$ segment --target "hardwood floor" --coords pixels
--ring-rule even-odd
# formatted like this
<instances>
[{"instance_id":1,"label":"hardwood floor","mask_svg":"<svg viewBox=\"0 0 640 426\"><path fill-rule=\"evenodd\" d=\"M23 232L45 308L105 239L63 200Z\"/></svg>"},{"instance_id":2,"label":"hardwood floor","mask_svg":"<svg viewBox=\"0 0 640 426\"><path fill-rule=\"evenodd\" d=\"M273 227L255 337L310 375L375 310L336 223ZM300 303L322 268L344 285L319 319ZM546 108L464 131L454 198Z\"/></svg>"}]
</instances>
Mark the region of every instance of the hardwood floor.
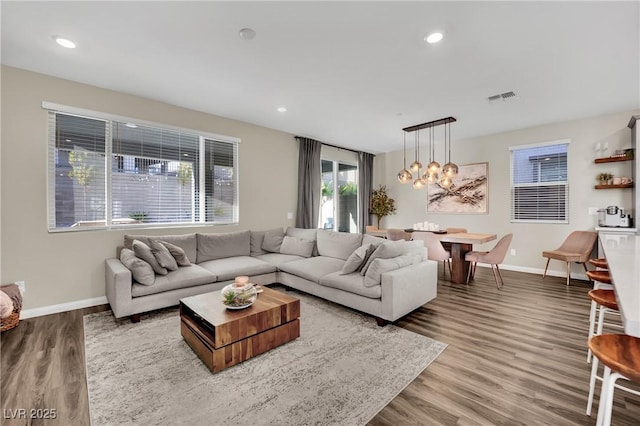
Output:
<instances>
[{"instance_id":1,"label":"hardwood floor","mask_svg":"<svg viewBox=\"0 0 640 426\"><path fill-rule=\"evenodd\" d=\"M562 278L549 277L544 281L537 275L503 271L505 286L497 291L490 269L479 268L475 282L468 287L440 280L437 299L397 322L399 326L447 343L448 347L427 369L371 421L370 425L594 425L597 411L597 393L592 418L585 415L590 367L586 362L586 345L589 304L587 283L576 281L567 289ZM89 425L89 415L85 373L82 315L109 308L101 306L21 321L17 328L3 333L0 339L0 400L3 411L0 423L4 425ZM613 425L640 425L640 398L618 390L615 395ZM28 417L31 409L56 409L56 419L8 419L14 410L24 408Z\"/></svg>"}]
</instances>

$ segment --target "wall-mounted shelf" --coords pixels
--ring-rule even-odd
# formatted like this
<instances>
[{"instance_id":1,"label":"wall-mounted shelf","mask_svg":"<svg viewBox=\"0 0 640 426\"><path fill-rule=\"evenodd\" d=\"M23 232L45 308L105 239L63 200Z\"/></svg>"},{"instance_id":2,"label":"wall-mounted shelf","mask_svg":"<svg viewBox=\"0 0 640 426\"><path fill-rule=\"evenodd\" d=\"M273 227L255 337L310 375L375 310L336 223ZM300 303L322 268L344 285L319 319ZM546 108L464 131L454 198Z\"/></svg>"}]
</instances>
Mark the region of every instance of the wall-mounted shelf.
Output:
<instances>
[{"instance_id":1,"label":"wall-mounted shelf","mask_svg":"<svg viewBox=\"0 0 640 426\"><path fill-rule=\"evenodd\" d=\"M627 161L631 161L635 158L631 157L606 157L604 158L598 158L593 161L597 164L602 163L620 162Z\"/></svg>"},{"instance_id":2,"label":"wall-mounted shelf","mask_svg":"<svg viewBox=\"0 0 640 426\"><path fill-rule=\"evenodd\" d=\"M633 184L620 184L600 185L595 185L595 189L614 189L629 188L633 188L635 184L631 183Z\"/></svg>"}]
</instances>

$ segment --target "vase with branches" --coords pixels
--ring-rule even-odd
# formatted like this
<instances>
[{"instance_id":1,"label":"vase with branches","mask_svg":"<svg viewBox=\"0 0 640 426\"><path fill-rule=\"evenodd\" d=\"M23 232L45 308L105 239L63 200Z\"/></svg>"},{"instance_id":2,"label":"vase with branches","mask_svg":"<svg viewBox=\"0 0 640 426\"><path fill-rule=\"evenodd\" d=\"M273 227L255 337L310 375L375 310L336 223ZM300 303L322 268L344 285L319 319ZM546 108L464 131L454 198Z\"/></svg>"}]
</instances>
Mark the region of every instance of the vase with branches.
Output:
<instances>
[{"instance_id":1,"label":"vase with branches","mask_svg":"<svg viewBox=\"0 0 640 426\"><path fill-rule=\"evenodd\" d=\"M381 220L386 216L396 213L395 200L388 195L386 186L380 184L379 188L373 190L371 194L369 213L375 215L377 218L377 223L379 230L381 226Z\"/></svg>"}]
</instances>

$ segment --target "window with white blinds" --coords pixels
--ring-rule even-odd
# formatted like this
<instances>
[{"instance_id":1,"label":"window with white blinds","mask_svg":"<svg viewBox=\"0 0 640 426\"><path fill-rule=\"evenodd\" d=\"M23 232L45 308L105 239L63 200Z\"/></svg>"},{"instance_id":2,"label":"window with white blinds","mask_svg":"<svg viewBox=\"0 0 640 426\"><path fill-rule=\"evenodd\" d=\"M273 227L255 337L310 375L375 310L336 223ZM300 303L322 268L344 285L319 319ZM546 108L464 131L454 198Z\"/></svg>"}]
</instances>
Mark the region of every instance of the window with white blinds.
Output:
<instances>
[{"instance_id":1,"label":"window with white blinds","mask_svg":"<svg viewBox=\"0 0 640 426\"><path fill-rule=\"evenodd\" d=\"M568 223L569 213L569 193L567 155L567 150L570 140L562 140L549 143L511 147L511 222Z\"/></svg>"},{"instance_id":2,"label":"window with white blinds","mask_svg":"<svg viewBox=\"0 0 640 426\"><path fill-rule=\"evenodd\" d=\"M197 132L145 124L134 124L127 120L86 116L49 109L49 230L88 229L133 226L155 226L199 224L238 223L237 141L214 135L205 135Z\"/></svg>"}]
</instances>

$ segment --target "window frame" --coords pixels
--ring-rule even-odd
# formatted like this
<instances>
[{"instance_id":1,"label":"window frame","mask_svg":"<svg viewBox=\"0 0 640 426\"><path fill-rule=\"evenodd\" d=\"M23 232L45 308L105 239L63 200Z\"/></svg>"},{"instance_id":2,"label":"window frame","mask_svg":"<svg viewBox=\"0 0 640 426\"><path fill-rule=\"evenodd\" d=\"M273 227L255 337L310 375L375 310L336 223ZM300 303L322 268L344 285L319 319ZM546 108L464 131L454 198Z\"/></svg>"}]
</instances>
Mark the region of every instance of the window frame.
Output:
<instances>
[{"instance_id":1,"label":"window frame","mask_svg":"<svg viewBox=\"0 0 640 426\"><path fill-rule=\"evenodd\" d=\"M46 176L47 194L47 228L49 233L68 232L78 232L102 230L117 230L143 228L175 228L209 226L236 224L240 222L239 206L240 200L239 158L240 138L171 125L119 115L43 101L41 106L47 114L47 171ZM200 169L203 165L204 159L204 140L208 140L232 144L234 167L235 202L233 208L233 220L222 222L208 222L204 221L192 222L175 222L128 224L112 224L112 177L111 162L113 155L113 137L111 129L113 122L132 122L140 125L177 132L189 133L198 136L200 140L200 150L202 151ZM104 152L105 156L105 225L86 227L56 227L55 220L56 211L55 184L55 134L51 134L51 126L49 117L51 113L60 113L105 122L106 126L105 139L106 148ZM200 215L202 219L206 215Z\"/></svg>"},{"instance_id":2,"label":"window frame","mask_svg":"<svg viewBox=\"0 0 640 426\"><path fill-rule=\"evenodd\" d=\"M570 223L570 195L569 172L569 147L572 139L562 139L557 140L531 144L519 145L509 147L510 155L510 209L509 214L511 223L528 223L551 224L566 224ZM542 180L542 173L538 170L538 182L530 183L521 183L515 184L514 179L515 175L514 152L531 149L555 146L566 145L566 180L546 181ZM519 219L515 217L516 212L515 205L515 188L531 187L550 187L548 186L564 187L565 199L564 219L558 219L554 220L548 219Z\"/></svg>"}]
</instances>

